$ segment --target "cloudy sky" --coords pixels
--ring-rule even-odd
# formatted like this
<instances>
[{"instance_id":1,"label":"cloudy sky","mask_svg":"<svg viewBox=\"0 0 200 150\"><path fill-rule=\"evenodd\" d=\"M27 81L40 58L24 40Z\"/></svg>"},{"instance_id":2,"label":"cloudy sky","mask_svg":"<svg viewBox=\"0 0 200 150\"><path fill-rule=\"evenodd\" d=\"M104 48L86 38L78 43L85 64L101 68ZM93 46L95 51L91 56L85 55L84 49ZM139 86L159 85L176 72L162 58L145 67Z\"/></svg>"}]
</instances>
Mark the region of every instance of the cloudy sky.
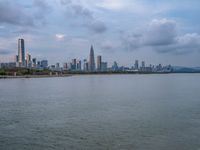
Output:
<instances>
[{"instance_id":1,"label":"cloudy sky","mask_svg":"<svg viewBox=\"0 0 200 150\"><path fill-rule=\"evenodd\" d=\"M67 62L74 58L83 59L88 57L91 44L93 44L95 51L95 55L102 55L104 61L108 61L110 65L117 59L118 64L132 66L135 59L145 60L147 64L169 64L183 66L200 66L200 0L108 0L20 0L0 0L0 62L5 61L12 61L13 55L17 54L17 38L24 38L26 50L34 57L41 59L48 59L50 63L61 62Z\"/></svg>"}]
</instances>

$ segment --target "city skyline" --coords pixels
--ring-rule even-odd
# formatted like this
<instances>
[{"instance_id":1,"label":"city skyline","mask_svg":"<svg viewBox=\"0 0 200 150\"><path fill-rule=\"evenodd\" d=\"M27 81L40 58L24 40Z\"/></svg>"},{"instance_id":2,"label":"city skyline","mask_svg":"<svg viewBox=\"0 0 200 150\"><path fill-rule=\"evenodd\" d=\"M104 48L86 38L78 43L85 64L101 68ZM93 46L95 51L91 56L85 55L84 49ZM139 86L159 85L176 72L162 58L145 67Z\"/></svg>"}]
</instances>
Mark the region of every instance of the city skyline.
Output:
<instances>
[{"instance_id":1,"label":"city skyline","mask_svg":"<svg viewBox=\"0 0 200 150\"><path fill-rule=\"evenodd\" d=\"M60 63L61 62L57 62L54 64L49 64L49 61L46 59L42 60L38 60L36 57L32 57L31 53L26 52L25 45L25 40L21 38L22 39L18 39L18 54L14 56L15 60L7 63L5 62L0 63L0 68L15 69L15 68L39 70L41 71L48 70L50 71L65 72L65 71L73 73L73 72L82 73L87 73L115 72L119 72L146 73L168 73L173 71L173 66L169 64L170 65L154 64L150 64L146 65L145 61L141 61L141 65L139 64L139 60L135 60L135 64L131 65L131 67L129 66L124 66L120 64L118 64L115 60L112 65L113 66L108 66L108 62L102 61L103 60L101 55L99 55L95 56L93 45L91 45L89 54L88 58L84 58L84 60L77 59L77 57L72 59L70 60L72 61L67 61Z\"/></svg>"},{"instance_id":2,"label":"city skyline","mask_svg":"<svg viewBox=\"0 0 200 150\"><path fill-rule=\"evenodd\" d=\"M108 66L108 62L104 62L102 61L102 57L101 55L97 55L95 60L95 57L93 45L91 45L89 54L88 61L87 62L87 58L82 59L73 58L71 62L68 61L62 62L57 61L55 64L49 64L48 60L47 59L43 59L43 60L33 57L32 59L32 55L28 52L26 51L25 46L25 40L21 38L19 39L18 40L18 46L17 55L15 55L11 61L7 62L0 62L1 65L4 66L10 67L35 68L41 69L41 68L45 69L53 67L57 68L59 70L62 68L69 69L73 71L82 71L80 70L92 72L99 71L107 71L108 68L113 68L114 65L116 68L121 67L130 68L138 70L139 70L141 66L142 68L156 66L156 64L147 64L150 66L145 66L145 61L141 61L141 65L139 64L139 60L135 60L135 64L129 63L132 65L128 66L125 66L120 64L119 67L117 61L111 62L113 63ZM60 63L62 64L60 67ZM82 60L83 62L83 64L82 65ZM116 71L115 68L114 71ZM96 59L96 63L95 61Z\"/></svg>"},{"instance_id":3,"label":"city skyline","mask_svg":"<svg viewBox=\"0 0 200 150\"><path fill-rule=\"evenodd\" d=\"M115 61L124 66L132 66L135 60L144 60L149 64L172 64L176 66L200 66L200 23L198 20L200 12L199 7L200 1L196 0L188 1L184 0L180 3L173 1L158 1L154 0L150 2L146 0L137 1L125 0L102 0L104 1L90 0L32 0L28 1L22 0L17 1L3 0L0 3L0 62L13 60L13 55L16 55L16 41L20 38L27 40L26 51L41 60L48 59L51 64L58 62L64 62L78 56L82 60L88 56L88 49L91 45L95 45L95 54L103 56L110 66ZM155 7L159 9L154 10Z\"/></svg>"}]
</instances>

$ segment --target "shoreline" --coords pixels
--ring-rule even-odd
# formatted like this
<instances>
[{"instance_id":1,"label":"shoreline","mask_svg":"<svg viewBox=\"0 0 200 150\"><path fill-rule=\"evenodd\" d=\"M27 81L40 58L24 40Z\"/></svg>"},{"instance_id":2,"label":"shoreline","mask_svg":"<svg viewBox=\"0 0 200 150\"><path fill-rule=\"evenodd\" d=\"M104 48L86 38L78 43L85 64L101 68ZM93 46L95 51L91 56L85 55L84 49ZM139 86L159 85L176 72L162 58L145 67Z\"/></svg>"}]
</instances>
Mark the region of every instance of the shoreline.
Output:
<instances>
[{"instance_id":1,"label":"shoreline","mask_svg":"<svg viewBox=\"0 0 200 150\"><path fill-rule=\"evenodd\" d=\"M184 72L186 73L182 72L184 73L177 72L165 73L161 72L153 73L140 73L142 72L138 73L139 72L135 73L121 73L117 72L119 73L70 73L66 74L54 75L26 75L14 76L4 75L0 75L0 79L9 79L24 78L48 78L63 77L68 77L78 75L142 75L157 74L197 74L199 73L189 72Z\"/></svg>"},{"instance_id":2,"label":"shoreline","mask_svg":"<svg viewBox=\"0 0 200 150\"><path fill-rule=\"evenodd\" d=\"M24 78L47 78L62 77L68 77L73 75L67 74L65 75L30 75L16 76L0 76L0 79L9 79Z\"/></svg>"}]
</instances>

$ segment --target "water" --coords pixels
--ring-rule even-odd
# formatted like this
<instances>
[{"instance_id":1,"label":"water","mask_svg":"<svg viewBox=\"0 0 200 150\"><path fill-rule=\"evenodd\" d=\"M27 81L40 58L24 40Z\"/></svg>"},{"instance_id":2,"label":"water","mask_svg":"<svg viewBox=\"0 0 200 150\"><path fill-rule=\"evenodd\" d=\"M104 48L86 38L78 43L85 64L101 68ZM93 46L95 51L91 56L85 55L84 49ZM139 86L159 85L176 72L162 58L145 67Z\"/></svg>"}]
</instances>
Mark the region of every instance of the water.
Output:
<instances>
[{"instance_id":1,"label":"water","mask_svg":"<svg viewBox=\"0 0 200 150\"><path fill-rule=\"evenodd\" d=\"M61 78L16 79L4 79L0 80L0 149L5 150L36 150L40 149L77 150L156 150L200 150L200 74L167 74L165 75L106 75L76 76Z\"/></svg>"}]
</instances>

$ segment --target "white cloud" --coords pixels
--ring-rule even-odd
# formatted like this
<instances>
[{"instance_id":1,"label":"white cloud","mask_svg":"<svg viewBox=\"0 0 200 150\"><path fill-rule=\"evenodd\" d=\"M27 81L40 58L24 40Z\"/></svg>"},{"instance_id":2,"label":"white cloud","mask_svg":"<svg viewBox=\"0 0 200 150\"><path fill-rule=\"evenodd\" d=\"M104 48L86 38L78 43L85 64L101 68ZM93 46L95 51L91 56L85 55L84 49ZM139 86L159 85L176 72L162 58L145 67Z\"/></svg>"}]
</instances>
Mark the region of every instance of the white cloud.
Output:
<instances>
[{"instance_id":1,"label":"white cloud","mask_svg":"<svg viewBox=\"0 0 200 150\"><path fill-rule=\"evenodd\" d=\"M55 36L57 40L62 40L67 36L64 34L56 34Z\"/></svg>"},{"instance_id":2,"label":"white cloud","mask_svg":"<svg viewBox=\"0 0 200 150\"><path fill-rule=\"evenodd\" d=\"M199 51L200 53L200 35L196 33L187 33L187 34L180 36L179 35L176 39L176 43L174 44L174 48L177 53L186 53L195 51Z\"/></svg>"},{"instance_id":3,"label":"white cloud","mask_svg":"<svg viewBox=\"0 0 200 150\"><path fill-rule=\"evenodd\" d=\"M152 49L160 53L166 53L183 54L191 52L198 51L200 52L200 35L196 33L187 33L183 35L177 35L177 32L176 21L167 19L163 19L157 20L159 19L155 19L151 21L149 25L147 25L147 29L139 33L125 34L122 35L122 39L124 42L125 48L128 50L136 50L142 48L148 49Z\"/></svg>"},{"instance_id":4,"label":"white cloud","mask_svg":"<svg viewBox=\"0 0 200 150\"><path fill-rule=\"evenodd\" d=\"M159 20L157 19L152 20L149 25L148 24L147 30L144 34L144 44L151 45L163 45L172 44L175 40L176 35L177 37L176 28L176 22L173 20L165 19L166 18L162 19Z\"/></svg>"},{"instance_id":5,"label":"white cloud","mask_svg":"<svg viewBox=\"0 0 200 150\"><path fill-rule=\"evenodd\" d=\"M127 12L139 15L144 17L145 18L146 18L153 15L158 14L162 14L160 13L166 12L172 9L172 6L166 3L159 3L159 6L157 6L157 4L149 2L148 3L143 1L135 0L103 0L99 1L91 0L94 2L88 3L91 5L90 8L93 5L97 7L113 11L126 12ZM90 0L86 0L89 1L91 1ZM155 8L156 6L156 10Z\"/></svg>"},{"instance_id":6,"label":"white cloud","mask_svg":"<svg viewBox=\"0 0 200 150\"><path fill-rule=\"evenodd\" d=\"M97 6L107 9L115 10L119 10L123 9L127 7L125 0L104 0L96 4Z\"/></svg>"},{"instance_id":7,"label":"white cloud","mask_svg":"<svg viewBox=\"0 0 200 150\"><path fill-rule=\"evenodd\" d=\"M196 46L194 45L199 45L200 47L200 35L196 33L188 33L183 36L177 37L177 40L178 42L184 44L182 45L186 45L190 44Z\"/></svg>"}]
</instances>

